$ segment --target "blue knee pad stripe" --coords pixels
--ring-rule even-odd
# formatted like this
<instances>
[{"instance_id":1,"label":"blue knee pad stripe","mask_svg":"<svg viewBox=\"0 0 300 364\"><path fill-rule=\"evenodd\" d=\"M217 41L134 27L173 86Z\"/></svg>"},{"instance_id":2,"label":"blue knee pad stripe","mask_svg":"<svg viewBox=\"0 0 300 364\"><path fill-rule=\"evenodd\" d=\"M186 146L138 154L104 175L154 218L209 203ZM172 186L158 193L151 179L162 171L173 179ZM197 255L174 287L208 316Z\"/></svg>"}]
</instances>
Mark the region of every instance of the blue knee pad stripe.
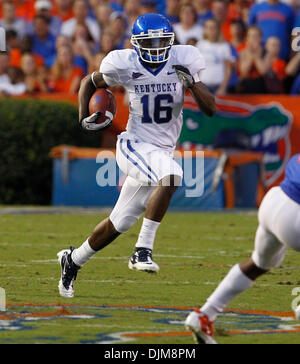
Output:
<instances>
[{"instance_id":1,"label":"blue knee pad stripe","mask_svg":"<svg viewBox=\"0 0 300 364\"><path fill-rule=\"evenodd\" d=\"M153 174L156 179L156 183L157 181L158 183L159 179L157 175L147 163L144 159L132 146L130 141L128 139L127 144L127 146L130 151L134 154L135 154L138 159L141 160L141 161L149 171L149 172Z\"/></svg>"}]
</instances>

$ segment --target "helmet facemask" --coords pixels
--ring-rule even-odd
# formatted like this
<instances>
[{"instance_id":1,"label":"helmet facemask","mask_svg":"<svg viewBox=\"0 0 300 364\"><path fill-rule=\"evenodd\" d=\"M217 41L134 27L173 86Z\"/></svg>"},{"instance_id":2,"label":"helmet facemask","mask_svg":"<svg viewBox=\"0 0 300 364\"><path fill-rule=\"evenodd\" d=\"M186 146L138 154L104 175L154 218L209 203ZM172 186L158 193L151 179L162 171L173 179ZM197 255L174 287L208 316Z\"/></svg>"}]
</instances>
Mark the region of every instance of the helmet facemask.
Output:
<instances>
[{"instance_id":1,"label":"helmet facemask","mask_svg":"<svg viewBox=\"0 0 300 364\"><path fill-rule=\"evenodd\" d=\"M140 57L144 62L151 63L162 63L167 61L170 57L170 50L174 42L175 36L173 32L164 32L161 30L149 30L147 35L142 33L137 35L132 35L131 40L132 45L134 46Z\"/></svg>"}]
</instances>

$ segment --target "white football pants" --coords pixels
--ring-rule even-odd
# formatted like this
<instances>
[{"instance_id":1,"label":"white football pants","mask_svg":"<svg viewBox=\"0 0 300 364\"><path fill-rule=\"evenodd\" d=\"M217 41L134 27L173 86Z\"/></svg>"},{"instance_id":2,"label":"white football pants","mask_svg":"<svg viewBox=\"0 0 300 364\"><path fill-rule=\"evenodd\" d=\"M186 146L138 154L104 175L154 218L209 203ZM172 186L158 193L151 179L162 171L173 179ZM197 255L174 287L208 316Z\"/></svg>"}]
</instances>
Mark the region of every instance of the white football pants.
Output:
<instances>
[{"instance_id":1,"label":"white football pants","mask_svg":"<svg viewBox=\"0 0 300 364\"><path fill-rule=\"evenodd\" d=\"M257 230L255 242L255 249L252 256L254 262L260 269L269 270L280 265L284 259L286 250L288 247L300 252L300 205L292 200L284 193L280 187L274 187L266 195L259 209L258 217L259 219L259 226Z\"/></svg>"},{"instance_id":2,"label":"white football pants","mask_svg":"<svg viewBox=\"0 0 300 364\"><path fill-rule=\"evenodd\" d=\"M123 186L118 200L110 216L110 219L116 230L121 233L125 233L135 224L145 211L147 206L148 201L152 193L162 179L167 176L174 175L178 177L178 185L180 185L182 179L183 173L181 166L173 159L173 152L163 150L151 144L124 139L120 137L117 143L116 157L119 168L128 176Z\"/></svg>"}]
</instances>

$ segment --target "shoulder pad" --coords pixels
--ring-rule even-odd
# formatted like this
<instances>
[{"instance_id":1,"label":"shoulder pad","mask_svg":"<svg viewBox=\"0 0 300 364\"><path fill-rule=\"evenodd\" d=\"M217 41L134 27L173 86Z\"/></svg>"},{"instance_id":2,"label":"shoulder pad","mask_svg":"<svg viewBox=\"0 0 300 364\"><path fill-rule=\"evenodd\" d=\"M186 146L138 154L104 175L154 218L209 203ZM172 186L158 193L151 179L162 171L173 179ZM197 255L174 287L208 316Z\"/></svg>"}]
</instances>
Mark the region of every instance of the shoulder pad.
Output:
<instances>
[{"instance_id":1,"label":"shoulder pad","mask_svg":"<svg viewBox=\"0 0 300 364\"><path fill-rule=\"evenodd\" d=\"M189 45L177 45L172 47L173 52L174 56L173 62L177 62L177 64L181 65L189 69L192 75L193 75L202 70L205 68L205 61L203 55L202 55L197 47Z\"/></svg>"}]
</instances>

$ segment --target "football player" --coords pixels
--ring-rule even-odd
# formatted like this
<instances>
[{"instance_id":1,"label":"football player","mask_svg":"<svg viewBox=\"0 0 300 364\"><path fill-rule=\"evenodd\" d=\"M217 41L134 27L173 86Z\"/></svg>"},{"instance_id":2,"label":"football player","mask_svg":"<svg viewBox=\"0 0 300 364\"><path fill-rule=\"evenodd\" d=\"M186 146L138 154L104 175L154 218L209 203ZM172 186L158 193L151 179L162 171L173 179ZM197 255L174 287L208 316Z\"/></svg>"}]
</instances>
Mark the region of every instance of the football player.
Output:
<instances>
[{"instance_id":1,"label":"football player","mask_svg":"<svg viewBox=\"0 0 300 364\"><path fill-rule=\"evenodd\" d=\"M106 88L119 84L125 87L129 96L130 113L126 131L118 137L116 152L116 157L119 167L127 176L118 200L110 216L100 223L91 235L79 248L61 251L58 255L62 271L59 287L60 294L65 297L74 297L74 283L78 270L95 254L131 228L145 212L145 215L140 233L136 244L135 251L129 261L129 269L151 272L156 272L160 269L152 259L152 253L156 232L168 208L172 195L181 183L183 171L173 158L173 154L182 126L182 112L185 90L190 90L202 112L210 116L215 114L215 98L200 81L199 72L205 67L203 57L194 46L174 45L174 33L168 20L161 15L149 13L141 16L133 23L131 41L135 49L116 50L109 53L101 64L100 71L86 77L82 82L79 93L79 119L83 128L89 130L99 130L107 126L110 121L100 124L95 123L99 114L89 115L89 100L97 88Z\"/></svg>"},{"instance_id":2,"label":"football player","mask_svg":"<svg viewBox=\"0 0 300 364\"><path fill-rule=\"evenodd\" d=\"M286 177L279 187L272 188L266 195L258 211L259 225L256 233L255 244L255 248L253 253L251 259L233 267L225 278L220 284L201 309L197 309L188 316L185 322L186 328L192 331L195 338L200 344L214 344L213 333L213 323L217 317L231 301L254 284L255 280L272 269L280 265L284 259L287 247L300 252L300 154L293 157L289 162L286 169Z\"/></svg>"}]
</instances>

